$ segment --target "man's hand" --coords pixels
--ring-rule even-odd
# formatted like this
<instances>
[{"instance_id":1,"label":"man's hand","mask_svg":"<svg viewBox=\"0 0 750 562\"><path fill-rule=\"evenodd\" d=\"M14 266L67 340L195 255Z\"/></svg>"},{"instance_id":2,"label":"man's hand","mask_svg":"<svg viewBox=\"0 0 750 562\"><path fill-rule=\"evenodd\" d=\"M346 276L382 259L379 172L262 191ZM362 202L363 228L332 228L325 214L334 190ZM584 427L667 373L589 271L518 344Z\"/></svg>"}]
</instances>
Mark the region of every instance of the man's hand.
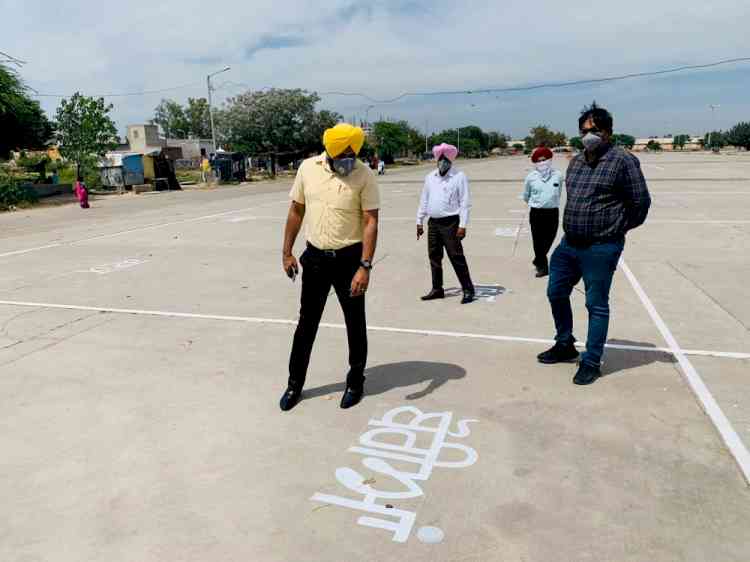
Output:
<instances>
[{"instance_id":1,"label":"man's hand","mask_svg":"<svg viewBox=\"0 0 750 562\"><path fill-rule=\"evenodd\" d=\"M294 279L299 272L299 268L298 263L296 259L292 253L288 255L284 255L282 261L283 270L290 279Z\"/></svg>"},{"instance_id":2,"label":"man's hand","mask_svg":"<svg viewBox=\"0 0 750 562\"><path fill-rule=\"evenodd\" d=\"M457 237L459 240L463 240L466 237L467 233L466 228L458 228L457 233Z\"/></svg>"},{"instance_id":3,"label":"man's hand","mask_svg":"<svg viewBox=\"0 0 750 562\"><path fill-rule=\"evenodd\" d=\"M417 236L417 240L419 240L424 233L424 229L422 225L417 225L417 229L416 232Z\"/></svg>"},{"instance_id":4,"label":"man's hand","mask_svg":"<svg viewBox=\"0 0 750 562\"><path fill-rule=\"evenodd\" d=\"M370 272L364 268L360 266L352 281L350 293L352 297L358 297L364 295L368 288L370 277Z\"/></svg>"}]
</instances>

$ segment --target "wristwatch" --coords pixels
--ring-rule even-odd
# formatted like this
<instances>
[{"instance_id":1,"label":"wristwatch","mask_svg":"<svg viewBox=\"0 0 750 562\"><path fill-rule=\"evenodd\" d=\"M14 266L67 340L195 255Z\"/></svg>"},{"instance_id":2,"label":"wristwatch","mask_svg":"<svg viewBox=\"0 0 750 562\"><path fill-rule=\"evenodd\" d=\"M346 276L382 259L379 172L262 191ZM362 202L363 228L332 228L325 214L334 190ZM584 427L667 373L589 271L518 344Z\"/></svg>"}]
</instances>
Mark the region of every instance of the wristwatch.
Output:
<instances>
[{"instance_id":1,"label":"wristwatch","mask_svg":"<svg viewBox=\"0 0 750 562\"><path fill-rule=\"evenodd\" d=\"M368 260L361 260L360 262L360 266L366 270L368 271L372 270L373 266L373 264Z\"/></svg>"}]
</instances>

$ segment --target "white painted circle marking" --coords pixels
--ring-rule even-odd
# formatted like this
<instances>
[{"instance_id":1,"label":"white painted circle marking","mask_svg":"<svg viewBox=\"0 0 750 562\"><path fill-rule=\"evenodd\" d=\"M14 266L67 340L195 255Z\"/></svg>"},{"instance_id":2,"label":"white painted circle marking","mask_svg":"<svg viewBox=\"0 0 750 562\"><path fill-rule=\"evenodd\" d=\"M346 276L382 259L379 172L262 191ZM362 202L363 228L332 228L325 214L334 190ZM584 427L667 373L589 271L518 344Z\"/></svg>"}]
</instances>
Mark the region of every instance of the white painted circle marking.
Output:
<instances>
[{"instance_id":1,"label":"white painted circle marking","mask_svg":"<svg viewBox=\"0 0 750 562\"><path fill-rule=\"evenodd\" d=\"M445 535L443 531L439 528L430 526L424 526L419 529L417 535L418 539L423 543L428 544L436 544L441 543L444 539Z\"/></svg>"}]
</instances>

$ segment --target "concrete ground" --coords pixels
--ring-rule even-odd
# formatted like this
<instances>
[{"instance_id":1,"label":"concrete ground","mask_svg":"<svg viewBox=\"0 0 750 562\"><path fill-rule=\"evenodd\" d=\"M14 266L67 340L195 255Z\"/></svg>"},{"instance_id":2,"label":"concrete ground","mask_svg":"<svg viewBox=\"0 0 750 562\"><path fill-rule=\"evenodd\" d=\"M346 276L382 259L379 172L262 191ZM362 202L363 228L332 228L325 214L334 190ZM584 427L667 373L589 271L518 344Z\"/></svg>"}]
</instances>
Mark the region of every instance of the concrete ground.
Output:
<instances>
[{"instance_id":1,"label":"concrete ground","mask_svg":"<svg viewBox=\"0 0 750 562\"><path fill-rule=\"evenodd\" d=\"M462 163L472 182L474 211L465 250L482 299L465 307L455 297L426 305L417 298L430 287L425 240L415 241L414 215L424 169L406 169L381 177L383 202L381 236L368 304L371 348L366 399L352 411L338 409L346 366L345 334L335 296L329 302L310 370L305 400L289 414L278 411L300 290L280 272L280 248L289 184L279 183L93 201L90 211L71 206L0 215L0 560L10 562L287 561L738 561L750 560L750 494L743 474L750 437L750 245L750 155L665 154L640 156L655 200L647 225L631 234L612 291L613 317L603 379L586 389L570 384L575 365L541 366L534 359L554 333L542 281L533 277L526 209L518 198L529 161L519 158ZM582 293L573 293L578 339L585 339L586 315Z\"/></svg>"}]
</instances>

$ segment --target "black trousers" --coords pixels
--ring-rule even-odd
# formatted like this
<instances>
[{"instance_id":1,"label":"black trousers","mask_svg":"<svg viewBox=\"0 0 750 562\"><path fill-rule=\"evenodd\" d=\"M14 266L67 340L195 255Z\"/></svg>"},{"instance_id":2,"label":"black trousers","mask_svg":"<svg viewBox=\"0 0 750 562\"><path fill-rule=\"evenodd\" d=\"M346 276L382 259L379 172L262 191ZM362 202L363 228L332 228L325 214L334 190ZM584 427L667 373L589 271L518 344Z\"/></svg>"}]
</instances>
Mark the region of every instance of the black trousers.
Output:
<instances>
[{"instance_id":1,"label":"black trousers","mask_svg":"<svg viewBox=\"0 0 750 562\"><path fill-rule=\"evenodd\" d=\"M559 210L555 208L546 209L542 208L530 208L530 224L535 256L533 263L536 267L544 270L548 270L548 260L547 256L556 237L559 224Z\"/></svg>"},{"instance_id":2,"label":"black trousers","mask_svg":"<svg viewBox=\"0 0 750 562\"><path fill-rule=\"evenodd\" d=\"M428 235L428 251L432 275L432 281L433 289L443 289L443 273L442 262L445 249L461 285L464 291L473 291L474 287L461 241L457 235L460 220L458 216L441 218L430 218L428 224L429 228Z\"/></svg>"},{"instance_id":3,"label":"black trousers","mask_svg":"<svg viewBox=\"0 0 750 562\"><path fill-rule=\"evenodd\" d=\"M289 366L289 387L301 390L304 385L311 355L320 322L331 287L333 286L344 314L348 338L350 371L347 376L347 386L361 390L365 379L364 373L366 365L368 350L364 295L354 298L350 294L352 280L360 265L362 245L357 244L331 254L309 246L299 259L303 269L300 317L294 337Z\"/></svg>"}]
</instances>

